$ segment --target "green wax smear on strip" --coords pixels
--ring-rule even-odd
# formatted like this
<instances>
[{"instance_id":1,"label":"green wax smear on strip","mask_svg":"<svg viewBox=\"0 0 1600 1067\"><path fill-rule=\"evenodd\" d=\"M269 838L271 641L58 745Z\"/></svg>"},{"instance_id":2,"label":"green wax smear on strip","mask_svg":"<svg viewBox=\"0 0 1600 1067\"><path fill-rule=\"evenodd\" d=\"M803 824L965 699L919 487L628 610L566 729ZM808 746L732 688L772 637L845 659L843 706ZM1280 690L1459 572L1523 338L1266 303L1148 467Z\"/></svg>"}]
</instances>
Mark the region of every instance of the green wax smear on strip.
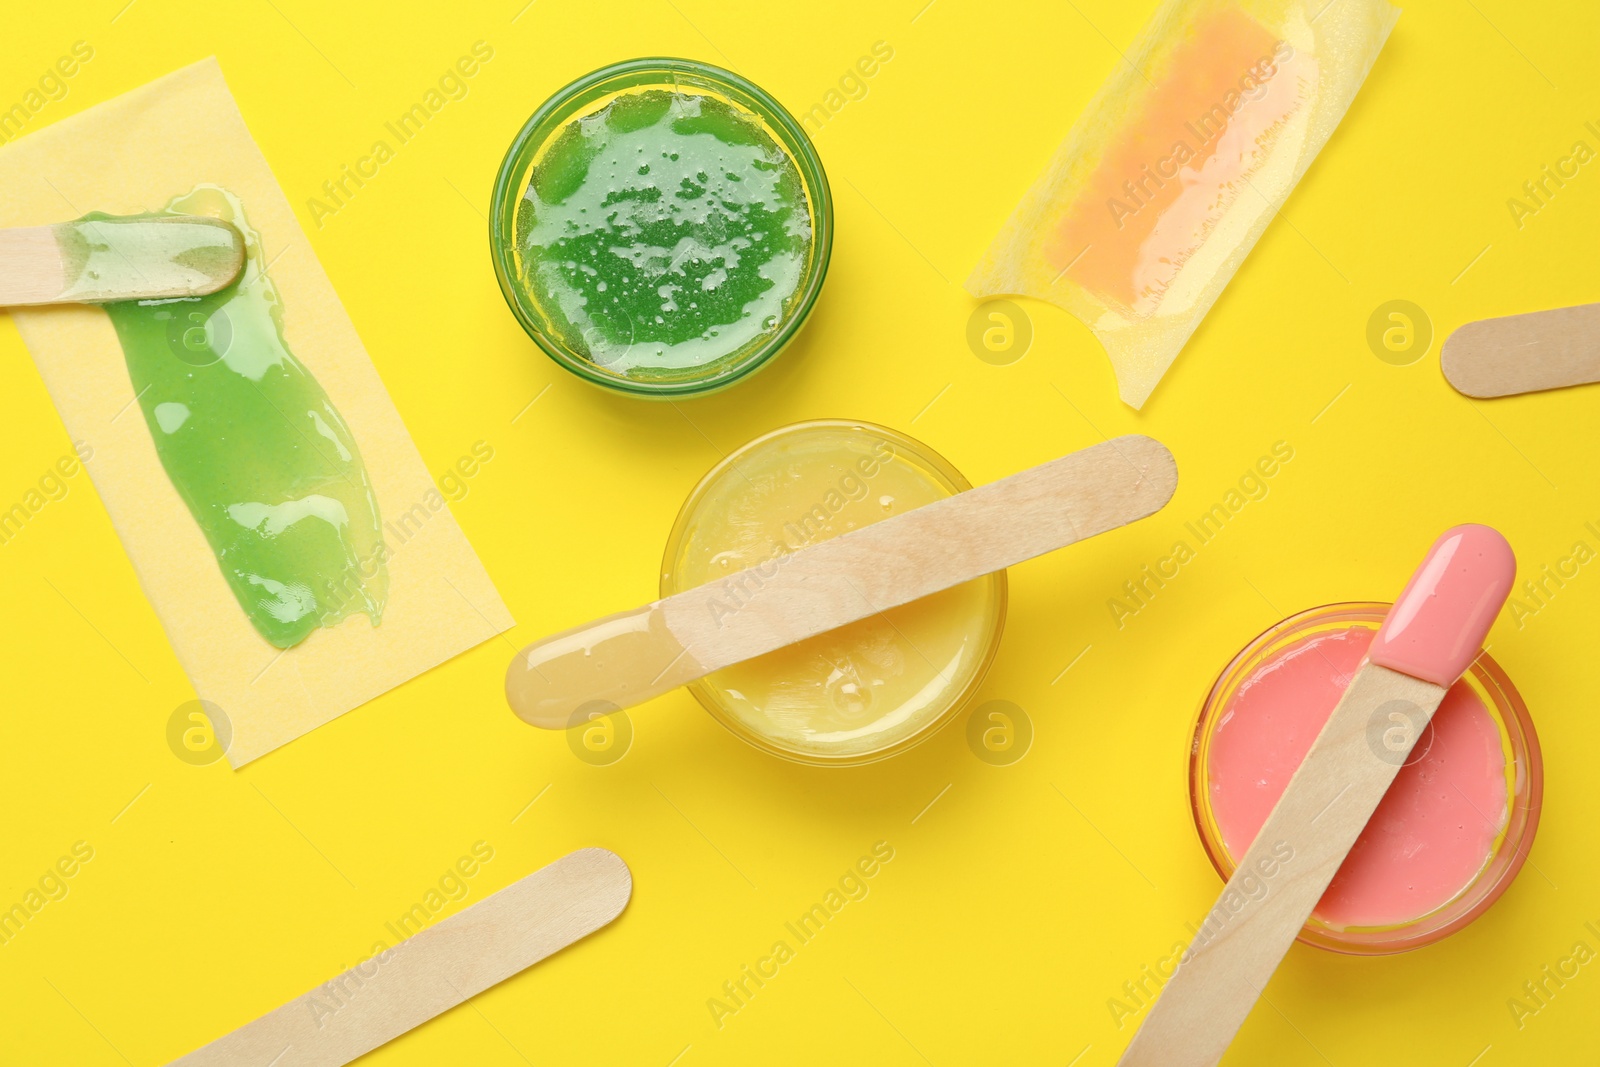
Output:
<instances>
[{"instance_id":1,"label":"green wax smear on strip","mask_svg":"<svg viewBox=\"0 0 1600 1067\"><path fill-rule=\"evenodd\" d=\"M601 110L565 126L535 167L516 219L516 236L528 289L562 343L613 374L633 378L673 379L722 361L734 363L777 332L801 283L813 235L802 179L793 159L756 121L717 98L651 90L620 96Z\"/></svg>"},{"instance_id":2,"label":"green wax smear on strip","mask_svg":"<svg viewBox=\"0 0 1600 1067\"><path fill-rule=\"evenodd\" d=\"M387 598L388 580L376 501L354 437L322 388L284 342L282 301L263 270L260 236L248 226L240 200L221 188L203 185L150 216L206 215L231 221L245 236L247 264L235 285L203 297L104 304L120 340L133 386L163 467L205 535L238 602L262 637L279 648L293 647L318 628L362 612L378 625ZM94 213L80 222L113 218Z\"/></svg>"}]
</instances>

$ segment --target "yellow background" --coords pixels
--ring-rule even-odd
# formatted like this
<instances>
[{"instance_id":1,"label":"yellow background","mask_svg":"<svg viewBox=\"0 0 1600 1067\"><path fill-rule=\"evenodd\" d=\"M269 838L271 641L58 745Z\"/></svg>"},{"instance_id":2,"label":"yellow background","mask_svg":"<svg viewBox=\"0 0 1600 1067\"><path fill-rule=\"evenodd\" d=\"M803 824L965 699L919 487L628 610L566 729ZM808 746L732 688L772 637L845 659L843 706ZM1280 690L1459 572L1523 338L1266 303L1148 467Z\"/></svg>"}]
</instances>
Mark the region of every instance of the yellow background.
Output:
<instances>
[{"instance_id":1,"label":"yellow background","mask_svg":"<svg viewBox=\"0 0 1600 1067\"><path fill-rule=\"evenodd\" d=\"M483 441L495 450L453 509L519 621L519 627L240 771L181 763L166 744L167 718L192 695L85 476L0 549L5 730L0 746L0 907L19 899L78 840L95 855L0 953L0 1063L161 1064L350 966L478 840L494 847L461 907L583 844L615 848L636 875L634 902L614 926L374 1053L373 1064L1112 1063L1132 1033L1106 1007L1204 913L1219 888L1189 822L1183 767L1196 703L1232 652L1283 614L1330 601L1392 598L1432 537L1461 520L1498 525L1530 576L1600 537L1594 438L1600 388L1469 403L1439 377L1438 342L1464 320L1594 300L1600 164L1592 162L1518 229L1505 202L1581 139L1600 149L1594 5L1437 0L1408 8L1353 109L1141 414L1117 402L1108 364L1079 322L1031 301L1033 349L1009 367L982 363L967 346L966 272L1156 5L949 0L761 7L701 0L370 5L282 1L98 0L15 9L0 40L0 106L10 106L78 39L96 51L31 130L213 53L435 475ZM679 503L705 468L752 436L800 418L867 418L915 434L980 483L1122 432L1150 432L1177 454L1183 483L1168 510L1127 530L1015 569L1008 632L980 696L1021 706L1037 734L1021 762L997 768L974 758L962 720L906 756L847 772L792 767L745 747L681 692L634 711L632 750L609 767L579 760L563 736L527 729L505 708L499 685L512 645L653 596L660 552ZM826 290L798 343L758 377L713 398L658 406L600 392L559 371L522 335L495 289L483 219L500 155L527 115L567 80L620 57L674 53L735 67L800 114L819 102L878 40L895 54L815 136L834 188L837 235ZM1233 1065L1594 1063L1600 968L1585 967L1519 1028L1506 1003L1600 926L1594 639L1600 580L1589 563L1522 625L1503 615L1490 641L1531 707L1546 750L1546 810L1530 865L1487 916L1439 945L1398 957L1361 960L1295 947L1233 1046ZM20 500L70 444L10 323L0 326L0 508ZM1144 609L1117 628L1106 603L1281 440L1295 457ZM305 204L481 39L495 56L350 202L316 226ZM739 1012L716 1026L706 1005L879 840L895 858ZM1374 308L1403 297L1426 309L1436 334L1426 357L1407 367L1380 362L1364 338Z\"/></svg>"}]
</instances>

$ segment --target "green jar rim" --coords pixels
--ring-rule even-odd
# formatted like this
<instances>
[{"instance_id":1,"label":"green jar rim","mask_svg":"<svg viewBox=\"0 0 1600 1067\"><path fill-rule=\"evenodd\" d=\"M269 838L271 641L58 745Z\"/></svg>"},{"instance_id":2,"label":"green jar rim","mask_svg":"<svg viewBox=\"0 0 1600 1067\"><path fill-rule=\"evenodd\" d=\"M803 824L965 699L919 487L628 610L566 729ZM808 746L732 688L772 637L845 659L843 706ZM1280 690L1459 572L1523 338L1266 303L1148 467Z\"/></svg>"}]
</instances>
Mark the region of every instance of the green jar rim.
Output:
<instances>
[{"instance_id":1,"label":"green jar rim","mask_svg":"<svg viewBox=\"0 0 1600 1067\"><path fill-rule=\"evenodd\" d=\"M526 122L509 147L497 173L492 195L489 228L491 254L499 287L514 316L536 345L557 364L592 384L634 396L669 399L708 394L739 382L770 362L790 342L808 318L824 283L830 262L833 225L831 191L820 159L806 132L787 109L763 89L738 74L710 64L674 57L643 57L610 64L574 80L545 101ZM806 284L776 333L740 361L705 377L666 382L639 381L608 373L567 348L543 329L516 277L514 243L515 207L522 195L534 158L556 133L596 102L632 88L666 81L716 93L751 112L773 133L799 169L811 216L813 237L806 267Z\"/></svg>"}]
</instances>

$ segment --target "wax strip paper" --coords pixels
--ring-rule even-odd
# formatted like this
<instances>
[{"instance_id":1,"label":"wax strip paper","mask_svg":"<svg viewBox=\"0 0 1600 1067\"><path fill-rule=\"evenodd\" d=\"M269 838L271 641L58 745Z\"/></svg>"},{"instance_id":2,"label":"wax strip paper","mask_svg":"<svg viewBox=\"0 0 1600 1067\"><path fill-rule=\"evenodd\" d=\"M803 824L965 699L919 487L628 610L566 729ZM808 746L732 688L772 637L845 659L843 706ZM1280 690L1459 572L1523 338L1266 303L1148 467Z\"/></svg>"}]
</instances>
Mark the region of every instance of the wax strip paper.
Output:
<instances>
[{"instance_id":1,"label":"wax strip paper","mask_svg":"<svg viewBox=\"0 0 1600 1067\"><path fill-rule=\"evenodd\" d=\"M972 295L1022 294L1054 303L1083 321L1101 342L1112 361L1122 400L1140 408L1344 116L1400 14L1384 0L1167 0L1088 106L1040 178L1029 188L966 284Z\"/></svg>"},{"instance_id":2,"label":"wax strip paper","mask_svg":"<svg viewBox=\"0 0 1600 1067\"><path fill-rule=\"evenodd\" d=\"M196 695L225 714L232 732L226 754L236 768L513 626L513 620L441 496L317 257L253 139L215 61L205 60L0 147L0 227L55 223L94 210L126 215L154 209L201 184L212 183L236 194L249 213L283 309L285 337L359 440L383 526L390 586L381 626L358 614L287 649L275 648L255 630L230 590L204 535L164 470L140 409L116 332L103 308L67 305L14 311L12 315L72 439L93 446L87 470ZM128 710L108 704L107 715Z\"/></svg>"}]
</instances>

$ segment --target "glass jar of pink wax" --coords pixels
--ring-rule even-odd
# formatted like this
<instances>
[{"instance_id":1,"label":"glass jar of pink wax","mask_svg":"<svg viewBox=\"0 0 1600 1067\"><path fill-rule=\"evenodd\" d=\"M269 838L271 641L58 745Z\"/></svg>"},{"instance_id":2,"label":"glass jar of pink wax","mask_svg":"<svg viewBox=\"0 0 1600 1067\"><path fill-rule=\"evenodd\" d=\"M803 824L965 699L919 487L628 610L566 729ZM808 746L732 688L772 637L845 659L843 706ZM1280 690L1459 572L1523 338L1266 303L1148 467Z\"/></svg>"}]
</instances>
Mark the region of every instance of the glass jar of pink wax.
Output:
<instances>
[{"instance_id":1,"label":"glass jar of pink wax","mask_svg":"<svg viewBox=\"0 0 1600 1067\"><path fill-rule=\"evenodd\" d=\"M1500 897L1520 870L1534 839L1542 801L1543 769L1538 740L1523 700L1498 664L1485 652L1450 690L1297 939L1332 951L1372 955L1398 952L1434 943L1476 919ZM1192 812L1203 847L1224 880L1250 844L1357 669L1390 605L1378 603L1343 603L1312 609L1279 622L1245 647L1220 674L1200 710L1191 751L1189 781ZM1382 748L1384 729L1409 729L1409 722L1373 723L1374 752Z\"/></svg>"}]
</instances>

